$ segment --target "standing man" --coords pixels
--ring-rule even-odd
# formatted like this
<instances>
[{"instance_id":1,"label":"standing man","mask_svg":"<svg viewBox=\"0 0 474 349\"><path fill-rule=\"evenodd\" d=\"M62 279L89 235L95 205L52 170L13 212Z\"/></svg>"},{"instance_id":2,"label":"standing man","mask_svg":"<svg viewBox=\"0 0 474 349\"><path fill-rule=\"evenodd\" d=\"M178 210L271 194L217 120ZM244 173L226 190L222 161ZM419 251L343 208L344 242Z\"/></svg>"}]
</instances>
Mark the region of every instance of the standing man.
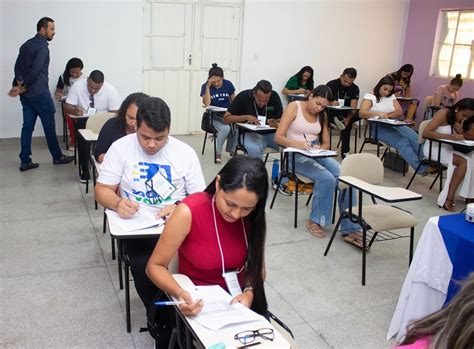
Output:
<instances>
[{"instance_id":1,"label":"standing man","mask_svg":"<svg viewBox=\"0 0 474 349\"><path fill-rule=\"evenodd\" d=\"M48 42L52 40L55 34L55 25L53 19L46 17L42 17L37 24L37 34L32 38L26 41L20 48L18 57L15 64L14 71L15 75L9 95L13 97L20 95L20 99L23 109L23 122L21 134L21 152L19 156L21 161L20 171L25 171L39 167L39 163L33 163L31 157L31 148L32 136L37 118L39 115L43 127L48 147L53 159L55 165L68 163L74 160L74 157L63 155L60 149L56 135L54 114L56 110L51 95L48 84L48 71L50 59L49 53Z\"/></svg>"},{"instance_id":2,"label":"standing man","mask_svg":"<svg viewBox=\"0 0 474 349\"><path fill-rule=\"evenodd\" d=\"M113 86L106 82L104 82L105 78L103 73L99 70L95 70L90 73L89 78L78 81L71 87L64 105L64 109L67 114L80 116L84 114L91 108L98 112L117 112L120 107L120 102L117 91ZM90 178L88 163L87 145L81 137L78 137L77 141L80 172L80 181L84 183ZM84 129L88 119L75 119L76 129Z\"/></svg>"},{"instance_id":3,"label":"standing man","mask_svg":"<svg viewBox=\"0 0 474 349\"><path fill-rule=\"evenodd\" d=\"M342 105L353 108L357 108L360 90L354 82L357 76L357 70L354 68L346 68L340 76L339 78L329 81L326 85L331 88L333 95L333 100L329 103L332 105ZM340 111L328 110L328 114L330 123L336 124L341 131L341 138L342 142L341 151L342 157L345 158L350 152L350 139L352 124L359 119L357 110L347 111ZM339 120L343 118L343 122Z\"/></svg>"},{"instance_id":4,"label":"standing man","mask_svg":"<svg viewBox=\"0 0 474 349\"><path fill-rule=\"evenodd\" d=\"M239 93L229 106L227 111L224 115L224 122L228 124L235 123L244 123L259 124L258 116L265 117L268 125L276 128L283 111L281 100L278 94L273 90L270 82L266 80L260 80L253 89L245 90ZM249 156L263 158L263 152L266 147L270 147L278 151L279 147L274 140L275 133L260 134L253 132L248 132L245 136L245 143L243 144Z\"/></svg>"}]
</instances>

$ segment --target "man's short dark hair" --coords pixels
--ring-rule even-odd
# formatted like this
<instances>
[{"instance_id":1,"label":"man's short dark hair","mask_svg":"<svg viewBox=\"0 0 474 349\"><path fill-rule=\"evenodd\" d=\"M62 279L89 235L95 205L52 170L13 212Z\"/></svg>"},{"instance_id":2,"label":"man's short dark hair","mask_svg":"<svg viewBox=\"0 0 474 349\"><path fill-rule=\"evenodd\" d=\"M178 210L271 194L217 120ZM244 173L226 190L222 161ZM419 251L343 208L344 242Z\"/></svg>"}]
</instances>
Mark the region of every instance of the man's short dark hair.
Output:
<instances>
[{"instance_id":1,"label":"man's short dark hair","mask_svg":"<svg viewBox=\"0 0 474 349\"><path fill-rule=\"evenodd\" d=\"M40 32L41 28L43 28L47 29L48 25L48 23L53 22L54 24L54 20L48 17L44 17L40 19L37 24L37 32Z\"/></svg>"},{"instance_id":2,"label":"man's short dark hair","mask_svg":"<svg viewBox=\"0 0 474 349\"><path fill-rule=\"evenodd\" d=\"M349 68L345 68L343 72L343 75L347 75L349 78L354 79L357 77L357 70L355 68L351 67Z\"/></svg>"},{"instance_id":3,"label":"man's short dark hair","mask_svg":"<svg viewBox=\"0 0 474 349\"><path fill-rule=\"evenodd\" d=\"M90 73L89 78L95 83L100 84L98 83L103 83L105 78L103 73L102 72L98 70L95 70Z\"/></svg>"},{"instance_id":4,"label":"man's short dark hair","mask_svg":"<svg viewBox=\"0 0 474 349\"><path fill-rule=\"evenodd\" d=\"M254 93L255 92L258 90L259 90L266 94L272 92L272 86L270 82L266 80L260 80L253 89Z\"/></svg>"},{"instance_id":5,"label":"man's short dark hair","mask_svg":"<svg viewBox=\"0 0 474 349\"><path fill-rule=\"evenodd\" d=\"M137 125L138 129L143 121L147 126L151 128L156 132L162 132L170 128L171 115L170 110L166 103L161 98L155 97L147 97L142 99L138 108L136 117Z\"/></svg>"}]
</instances>

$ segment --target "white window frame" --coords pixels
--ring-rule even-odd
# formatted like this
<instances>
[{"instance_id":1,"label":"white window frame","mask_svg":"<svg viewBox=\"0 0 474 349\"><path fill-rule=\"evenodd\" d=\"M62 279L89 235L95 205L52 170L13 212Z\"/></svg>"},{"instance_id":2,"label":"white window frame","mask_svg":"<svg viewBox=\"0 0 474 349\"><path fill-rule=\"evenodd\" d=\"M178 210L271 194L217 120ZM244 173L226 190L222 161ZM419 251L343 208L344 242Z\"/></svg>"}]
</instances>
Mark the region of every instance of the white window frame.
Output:
<instances>
[{"instance_id":1,"label":"white window frame","mask_svg":"<svg viewBox=\"0 0 474 349\"><path fill-rule=\"evenodd\" d=\"M441 10L439 14L437 28L437 32L435 37L435 41L433 46L433 50L431 68L430 72L432 76L443 78L448 78L453 77L459 72L454 72L450 74L451 69L453 62L453 57L455 50L455 46L465 46L470 47L466 44L457 44L456 40L458 32L459 20L462 13L474 13L474 8L471 9L457 9ZM451 52L451 56L449 60L448 75L443 75L437 73L438 68L439 56L441 52L441 47L444 43L441 37L441 29L443 25L443 20L445 12L458 12L458 17L457 17L455 34L453 42L453 48ZM474 66L474 39L473 39L470 46L471 52L470 60L467 69L467 73L462 75L464 80L474 81L474 79L470 76L473 74Z\"/></svg>"}]
</instances>

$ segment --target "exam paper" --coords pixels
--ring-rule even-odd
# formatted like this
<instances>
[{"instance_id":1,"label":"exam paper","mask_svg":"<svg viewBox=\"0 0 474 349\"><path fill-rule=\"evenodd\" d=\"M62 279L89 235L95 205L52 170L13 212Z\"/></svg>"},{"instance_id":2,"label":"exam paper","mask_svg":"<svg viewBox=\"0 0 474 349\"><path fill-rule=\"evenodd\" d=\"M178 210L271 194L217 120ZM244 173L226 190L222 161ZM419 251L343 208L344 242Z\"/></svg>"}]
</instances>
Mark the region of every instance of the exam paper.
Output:
<instances>
[{"instance_id":1,"label":"exam paper","mask_svg":"<svg viewBox=\"0 0 474 349\"><path fill-rule=\"evenodd\" d=\"M321 156L336 156L337 152L336 151L320 149L303 150L297 148L289 147L284 149L284 152L296 152L309 156L314 156L312 157Z\"/></svg>"},{"instance_id":2,"label":"exam paper","mask_svg":"<svg viewBox=\"0 0 474 349\"><path fill-rule=\"evenodd\" d=\"M216 331L226 326L236 324L256 321L260 321L264 318L243 305L239 303L229 305L232 297L219 286L217 284L212 286L194 286L186 289L191 295L193 299L202 299L203 303L203 309L197 316L193 317L200 325L209 329Z\"/></svg>"},{"instance_id":3,"label":"exam paper","mask_svg":"<svg viewBox=\"0 0 474 349\"><path fill-rule=\"evenodd\" d=\"M122 218L114 211L107 209L106 212L108 219L118 226L124 231L133 231L147 228L155 226L160 226L165 223L163 219L157 219L154 214L144 209L140 211L130 218L126 219Z\"/></svg>"},{"instance_id":4,"label":"exam paper","mask_svg":"<svg viewBox=\"0 0 474 349\"><path fill-rule=\"evenodd\" d=\"M226 112L227 110L227 108L220 107L214 106L209 106L205 108L208 110L209 110L217 112Z\"/></svg>"}]
</instances>

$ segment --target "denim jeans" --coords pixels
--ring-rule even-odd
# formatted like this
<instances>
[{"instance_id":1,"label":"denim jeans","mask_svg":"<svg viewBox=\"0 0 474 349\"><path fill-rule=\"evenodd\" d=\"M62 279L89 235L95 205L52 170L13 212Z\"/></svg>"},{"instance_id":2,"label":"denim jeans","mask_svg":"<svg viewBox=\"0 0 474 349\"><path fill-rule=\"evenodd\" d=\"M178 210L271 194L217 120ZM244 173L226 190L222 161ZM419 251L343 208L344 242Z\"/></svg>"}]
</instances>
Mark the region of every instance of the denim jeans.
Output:
<instances>
[{"instance_id":1,"label":"denim jeans","mask_svg":"<svg viewBox=\"0 0 474 349\"><path fill-rule=\"evenodd\" d=\"M218 118L214 118L213 121L213 125L218 132L217 131L216 142L216 152L218 153L222 153L222 148L224 143L227 138L228 140L228 144L230 140L228 137L230 133L231 129L230 125L226 124L221 120Z\"/></svg>"},{"instance_id":2,"label":"denim jeans","mask_svg":"<svg viewBox=\"0 0 474 349\"><path fill-rule=\"evenodd\" d=\"M372 125L372 133L370 137L375 138L375 128L378 127L377 134L378 140L396 149L404 160L414 169L418 167L423 156L422 149L418 143L418 136L409 126L394 126L377 123L377 125ZM421 174L426 172L428 166L424 165L420 167L419 172Z\"/></svg>"},{"instance_id":3,"label":"denim jeans","mask_svg":"<svg viewBox=\"0 0 474 349\"><path fill-rule=\"evenodd\" d=\"M254 132L246 132L245 135L244 146L247 151L247 155L251 157L256 157L262 159L263 155L263 152L266 147L270 147L278 151L280 147L274 142L275 133L261 134Z\"/></svg>"},{"instance_id":4,"label":"denim jeans","mask_svg":"<svg viewBox=\"0 0 474 349\"><path fill-rule=\"evenodd\" d=\"M295 169L296 173L303 175L314 181L312 203L311 207L310 220L322 226L329 226L331 222L332 207L335 190L340 171L340 166L338 162L331 158L312 158L297 154L295 154ZM349 204L349 190L344 188L338 196L338 201L339 213L348 209L349 205L354 206L357 202L355 190L353 190L352 200ZM340 230L343 235L353 231L360 231L360 226L346 218L341 221Z\"/></svg>"},{"instance_id":5,"label":"denim jeans","mask_svg":"<svg viewBox=\"0 0 474 349\"><path fill-rule=\"evenodd\" d=\"M20 99L23 109L23 123L21 133L21 152L19 156L22 164L28 164L32 161L30 157L32 153L31 148L32 137L37 117L39 116L42 124L49 151L54 159L58 159L61 157L62 153L58 143L55 127L55 118L54 120L55 107L50 92L48 91L36 96L32 97L21 95Z\"/></svg>"}]
</instances>

